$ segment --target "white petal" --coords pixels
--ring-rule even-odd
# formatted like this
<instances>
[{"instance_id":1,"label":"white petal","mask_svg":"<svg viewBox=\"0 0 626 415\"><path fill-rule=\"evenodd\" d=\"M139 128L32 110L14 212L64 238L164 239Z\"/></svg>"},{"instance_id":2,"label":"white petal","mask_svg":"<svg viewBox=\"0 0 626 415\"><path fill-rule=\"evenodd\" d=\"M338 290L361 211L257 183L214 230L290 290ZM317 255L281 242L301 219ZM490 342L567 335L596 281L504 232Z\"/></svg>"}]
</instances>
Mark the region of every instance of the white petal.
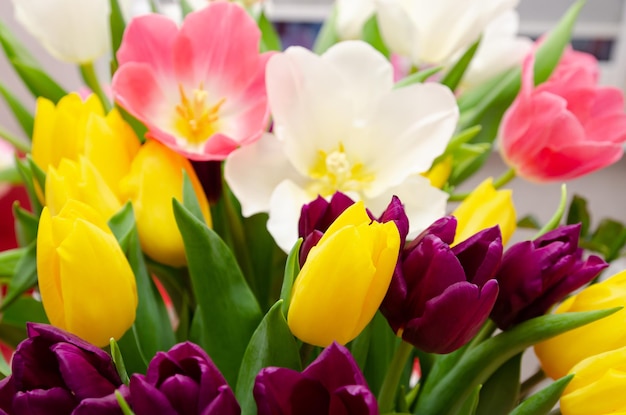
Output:
<instances>
[{"instance_id":1,"label":"white petal","mask_svg":"<svg viewBox=\"0 0 626 415\"><path fill-rule=\"evenodd\" d=\"M270 204L269 218L267 224L267 228L279 247L285 252L289 252L298 238L298 224L301 212L302 206L312 201L309 195L300 187L291 181L285 180L277 186L271 197Z\"/></svg>"},{"instance_id":2,"label":"white petal","mask_svg":"<svg viewBox=\"0 0 626 415\"><path fill-rule=\"evenodd\" d=\"M108 0L64 0L60 1L40 0L13 0L16 18L48 51L52 55L59 60L72 63L87 63L93 61L106 52L109 47L109 20L110 8Z\"/></svg>"},{"instance_id":3,"label":"white petal","mask_svg":"<svg viewBox=\"0 0 626 415\"><path fill-rule=\"evenodd\" d=\"M270 208L270 198L275 188L285 179L299 180L297 173L286 158L282 149L282 143L271 134L265 134L261 139L254 143L240 148L231 153L225 162L224 173L226 181L241 204L243 215L247 217L260 212L268 212Z\"/></svg>"},{"instance_id":4,"label":"white petal","mask_svg":"<svg viewBox=\"0 0 626 415\"><path fill-rule=\"evenodd\" d=\"M403 204L409 220L409 240L415 237L422 231L430 225L436 220L442 217L446 214L446 206L448 194L430 185L429 180L419 175L413 175L399 185L389 189L384 193L373 199L369 199L365 200L366 205L377 217L381 214L390 202L392 196L397 196Z\"/></svg>"},{"instance_id":5,"label":"white petal","mask_svg":"<svg viewBox=\"0 0 626 415\"><path fill-rule=\"evenodd\" d=\"M336 28L339 38L343 40L352 39L360 39L364 25L374 12L374 0L337 0L336 4L337 22Z\"/></svg>"},{"instance_id":6,"label":"white petal","mask_svg":"<svg viewBox=\"0 0 626 415\"><path fill-rule=\"evenodd\" d=\"M400 55L410 57L414 56L414 50L418 45L418 31L416 26L409 15L410 5L410 1L406 0L377 0L376 7L377 11L376 14L380 32L383 39L390 50Z\"/></svg>"}]
</instances>

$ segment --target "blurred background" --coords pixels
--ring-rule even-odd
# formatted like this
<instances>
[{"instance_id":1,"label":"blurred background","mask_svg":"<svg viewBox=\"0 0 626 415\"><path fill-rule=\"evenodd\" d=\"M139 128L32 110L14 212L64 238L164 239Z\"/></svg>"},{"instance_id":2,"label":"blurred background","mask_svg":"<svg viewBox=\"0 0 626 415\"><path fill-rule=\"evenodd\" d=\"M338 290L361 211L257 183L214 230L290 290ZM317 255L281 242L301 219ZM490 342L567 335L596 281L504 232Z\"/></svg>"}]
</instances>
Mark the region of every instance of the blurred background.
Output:
<instances>
[{"instance_id":1,"label":"blurred background","mask_svg":"<svg viewBox=\"0 0 626 415\"><path fill-rule=\"evenodd\" d=\"M601 80L603 84L626 88L626 7L623 0L589 0L583 9L575 30L573 44L576 49L592 53L601 61L602 71ZM265 0L264 6L267 15L275 24L283 40L284 46L296 45L311 46L323 20L331 10L333 0ZM606 216L626 223L626 194L621 187L622 180L626 180L626 159L622 160L616 164L604 170L567 184L569 198L577 194L587 199L594 224ZM13 18L12 1L2 0L0 4L0 19L19 40L25 44L51 75L69 90L77 90L82 86L76 66L57 61L41 48L38 43L25 32ZM545 221L552 215L558 204L560 196L560 184L538 185L517 179L507 186L513 189L513 195L519 217L532 213L541 221ZM518 9L521 17L520 34L536 38L553 26L574 0L521 0ZM34 102L25 88L21 84L4 57L0 54L0 81L25 102L34 108ZM489 175L496 177L507 170L498 153L494 153L481 173L464 184L460 190L469 190ZM20 131L4 103L0 101L0 125L9 131L15 132ZM150 11L144 0L133 0L132 14L140 14ZM109 79L108 62L104 59L96 66L102 79ZM165 9L175 6L174 0L161 0L161 4Z\"/></svg>"}]
</instances>

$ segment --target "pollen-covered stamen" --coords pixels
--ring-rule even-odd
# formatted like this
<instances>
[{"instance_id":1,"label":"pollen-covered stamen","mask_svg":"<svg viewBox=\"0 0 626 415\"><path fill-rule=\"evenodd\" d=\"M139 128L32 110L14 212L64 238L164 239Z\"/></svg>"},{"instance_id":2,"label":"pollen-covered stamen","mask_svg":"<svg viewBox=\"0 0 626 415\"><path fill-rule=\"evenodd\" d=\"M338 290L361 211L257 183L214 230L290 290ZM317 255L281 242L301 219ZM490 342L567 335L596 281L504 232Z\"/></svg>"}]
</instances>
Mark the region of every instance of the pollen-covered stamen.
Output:
<instances>
[{"instance_id":1,"label":"pollen-covered stamen","mask_svg":"<svg viewBox=\"0 0 626 415\"><path fill-rule=\"evenodd\" d=\"M204 89L202 83L200 86L192 91L192 96L188 97L182 85L179 85L180 100L180 104L176 106L176 115L175 128L185 137L187 142L193 144L200 144L204 142L219 130L219 113L221 106L225 103L225 98L221 98L217 103L210 105L208 101L208 93Z\"/></svg>"}]
</instances>

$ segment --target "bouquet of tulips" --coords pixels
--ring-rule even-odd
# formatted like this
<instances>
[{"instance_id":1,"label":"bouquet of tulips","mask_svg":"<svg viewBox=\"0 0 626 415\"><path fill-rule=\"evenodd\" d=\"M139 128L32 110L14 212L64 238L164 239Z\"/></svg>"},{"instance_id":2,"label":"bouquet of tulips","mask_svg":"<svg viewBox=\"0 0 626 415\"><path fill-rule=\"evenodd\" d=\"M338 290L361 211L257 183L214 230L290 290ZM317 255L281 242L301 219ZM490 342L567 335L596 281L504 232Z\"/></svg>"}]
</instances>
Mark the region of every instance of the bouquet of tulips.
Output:
<instances>
[{"instance_id":1,"label":"bouquet of tulips","mask_svg":"<svg viewBox=\"0 0 626 415\"><path fill-rule=\"evenodd\" d=\"M296 46L284 50L273 23L265 16L262 2L182 1L166 11L153 2L152 13L133 15L123 0L12 0L16 18L55 58L77 64L87 89L67 92L1 22L0 41L5 57L36 100L33 109L0 80L0 93L21 131L0 127L3 192L13 186L28 195L12 205L16 244L0 252L0 334L5 358L0 359L0 414L193 414L212 415L537 414L598 415L626 413L626 271L600 275L626 244L626 228L608 219L592 231L584 198L568 199L566 189L547 224L517 217L507 182L516 177L538 183L565 182L615 163L622 156L626 130L623 95L619 89L599 85L597 60L568 46L583 1L574 2L555 28L535 42L517 35L516 0L460 1L338 0L311 50ZM482 165L496 149L511 169L498 178L482 177ZM529 377L521 375L522 356L533 349L542 367ZM98 76L93 62L110 58L111 78ZM469 193L459 192L459 185L472 176L483 181ZM530 240L515 235L518 227L535 229Z\"/></svg>"}]
</instances>

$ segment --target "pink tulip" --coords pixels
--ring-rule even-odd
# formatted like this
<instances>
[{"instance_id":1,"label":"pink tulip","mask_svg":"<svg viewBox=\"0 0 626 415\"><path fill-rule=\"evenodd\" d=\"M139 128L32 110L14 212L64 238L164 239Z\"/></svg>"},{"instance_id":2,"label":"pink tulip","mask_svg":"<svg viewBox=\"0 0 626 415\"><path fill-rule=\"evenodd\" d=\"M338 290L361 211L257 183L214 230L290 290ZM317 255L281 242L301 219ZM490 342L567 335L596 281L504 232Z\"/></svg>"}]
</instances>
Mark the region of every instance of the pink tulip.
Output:
<instances>
[{"instance_id":1,"label":"pink tulip","mask_svg":"<svg viewBox=\"0 0 626 415\"><path fill-rule=\"evenodd\" d=\"M132 20L127 28L117 56L120 65L112 80L113 95L117 103L147 126L148 135L192 160L222 160L237 147L256 141L267 127L269 115L265 85L265 67L270 54L259 54L260 32L255 22L241 6L226 2L215 2L187 16L179 29L173 21L161 15L145 15Z\"/></svg>"},{"instance_id":2,"label":"pink tulip","mask_svg":"<svg viewBox=\"0 0 626 415\"><path fill-rule=\"evenodd\" d=\"M535 87L533 80L534 55L529 53L524 62L522 72L522 85L519 95L505 114L500 129L500 150L506 162L515 169L518 175L535 182L549 182L571 180L608 166L619 160L623 153L622 143L626 140L626 118L623 95L618 88L597 86L598 64L594 57L584 53L568 50L548 81Z\"/></svg>"}]
</instances>

